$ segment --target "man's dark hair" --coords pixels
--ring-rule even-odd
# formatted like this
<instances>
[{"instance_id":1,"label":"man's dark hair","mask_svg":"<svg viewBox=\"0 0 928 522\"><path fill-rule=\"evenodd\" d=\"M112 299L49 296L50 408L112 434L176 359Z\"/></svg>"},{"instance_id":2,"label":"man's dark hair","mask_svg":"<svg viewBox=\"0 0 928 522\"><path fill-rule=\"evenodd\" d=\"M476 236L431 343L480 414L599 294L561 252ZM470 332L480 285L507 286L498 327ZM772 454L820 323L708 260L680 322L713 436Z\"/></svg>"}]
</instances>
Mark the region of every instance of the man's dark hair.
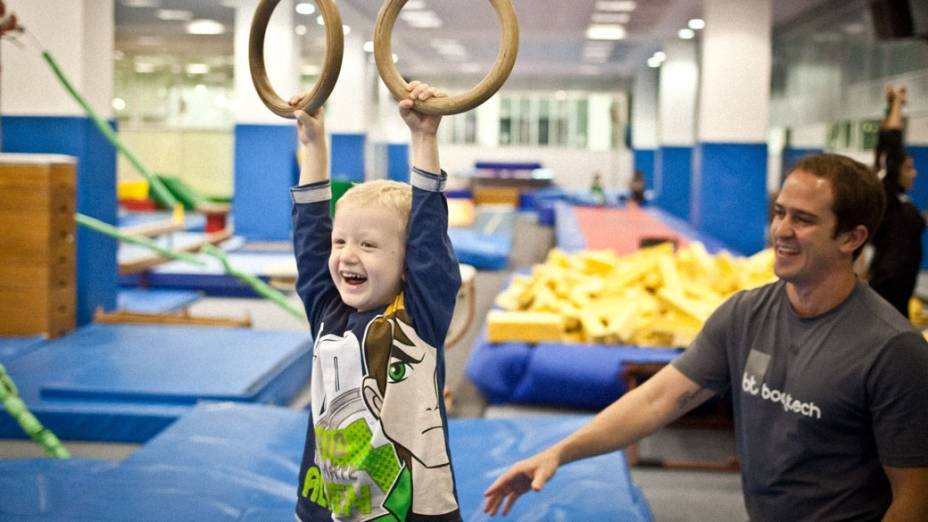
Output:
<instances>
[{"instance_id":1,"label":"man's dark hair","mask_svg":"<svg viewBox=\"0 0 928 522\"><path fill-rule=\"evenodd\" d=\"M835 154L826 153L803 157L793 166L791 173L800 170L807 172L818 178L827 179L831 185L834 199L833 208L836 218L835 235L853 230L857 225L862 225L868 230L868 239L873 237L882 220L886 205L886 198L882 185L875 172L865 165L848 157ZM863 245L854 251L853 258L857 258L863 249Z\"/></svg>"}]
</instances>

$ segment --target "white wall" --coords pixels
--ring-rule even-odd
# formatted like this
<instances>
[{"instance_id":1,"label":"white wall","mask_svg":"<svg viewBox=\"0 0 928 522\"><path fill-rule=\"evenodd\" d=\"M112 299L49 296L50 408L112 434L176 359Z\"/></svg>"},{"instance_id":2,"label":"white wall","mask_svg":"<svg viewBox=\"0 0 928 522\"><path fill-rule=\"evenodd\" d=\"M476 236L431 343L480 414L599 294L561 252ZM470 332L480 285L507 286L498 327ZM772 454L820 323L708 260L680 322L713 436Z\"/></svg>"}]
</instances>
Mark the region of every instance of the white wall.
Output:
<instances>
[{"instance_id":1,"label":"white wall","mask_svg":"<svg viewBox=\"0 0 928 522\"><path fill-rule=\"evenodd\" d=\"M626 189L631 178L632 158L630 151L597 151L551 147L511 147L489 148L478 146L454 145L441 144L440 149L441 166L455 178L472 172L476 161L509 162L540 162L542 166L553 171L555 183L564 188L583 190L589 189L593 173L597 171L602 173L606 188L617 190Z\"/></svg>"}]
</instances>

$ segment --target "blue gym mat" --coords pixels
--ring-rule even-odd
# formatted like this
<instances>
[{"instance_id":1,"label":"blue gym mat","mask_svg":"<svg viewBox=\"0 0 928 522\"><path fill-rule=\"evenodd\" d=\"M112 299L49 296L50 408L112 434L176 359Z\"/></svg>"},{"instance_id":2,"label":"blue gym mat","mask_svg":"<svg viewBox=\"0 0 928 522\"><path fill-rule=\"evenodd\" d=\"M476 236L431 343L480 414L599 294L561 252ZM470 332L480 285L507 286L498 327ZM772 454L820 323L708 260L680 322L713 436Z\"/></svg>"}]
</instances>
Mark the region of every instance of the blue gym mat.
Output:
<instances>
[{"instance_id":1,"label":"blue gym mat","mask_svg":"<svg viewBox=\"0 0 928 522\"><path fill-rule=\"evenodd\" d=\"M0 363L5 364L14 359L38 347L44 342L44 338L40 336L18 336L16 337L0 337Z\"/></svg>"},{"instance_id":2,"label":"blue gym mat","mask_svg":"<svg viewBox=\"0 0 928 522\"><path fill-rule=\"evenodd\" d=\"M475 344L466 364L465 373L491 404L533 404L593 410L598 410L612 403L627 391L620 377L627 363L669 363L684 350L675 348L642 348L637 346L545 343L534 344L514 342L491 344L482 336Z\"/></svg>"},{"instance_id":3,"label":"blue gym mat","mask_svg":"<svg viewBox=\"0 0 928 522\"><path fill-rule=\"evenodd\" d=\"M308 334L300 332L279 332L224 328L91 324L61 338L48 341L4 363L30 410L62 439L134 442L147 440L201 400L214 400L278 404L286 404L308 381L311 365L311 341ZM9 416L0 415L0 437L23 437L22 432Z\"/></svg>"},{"instance_id":4,"label":"blue gym mat","mask_svg":"<svg viewBox=\"0 0 928 522\"><path fill-rule=\"evenodd\" d=\"M307 420L307 412L266 406L216 403L199 405L124 461L31 459L0 461L0 519L7 521L162 521L166 520L229 521L292 521L298 472ZM461 511L465 522L490 520L481 512L484 489L511 464L556 442L589 420L587 416L552 416L503 419L450 420L449 435ZM524 496L505 520L518 521L613 521L644 522L654 520L639 488L633 484L623 454L618 452L565 465L542 491Z\"/></svg>"},{"instance_id":5,"label":"blue gym mat","mask_svg":"<svg viewBox=\"0 0 928 522\"><path fill-rule=\"evenodd\" d=\"M118 291L117 298L117 309L131 312L154 313L174 312L183 309L198 300L202 295L198 292L194 291L163 289L139 288L125 288Z\"/></svg>"}]
</instances>

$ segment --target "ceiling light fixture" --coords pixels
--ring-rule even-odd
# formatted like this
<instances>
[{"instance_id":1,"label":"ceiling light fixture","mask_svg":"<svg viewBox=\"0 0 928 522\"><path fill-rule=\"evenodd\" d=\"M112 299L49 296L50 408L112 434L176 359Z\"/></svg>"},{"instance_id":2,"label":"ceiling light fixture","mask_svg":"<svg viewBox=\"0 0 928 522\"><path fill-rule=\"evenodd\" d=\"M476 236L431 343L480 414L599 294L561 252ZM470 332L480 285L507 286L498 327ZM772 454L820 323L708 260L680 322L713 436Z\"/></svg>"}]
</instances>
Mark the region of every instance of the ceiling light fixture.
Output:
<instances>
[{"instance_id":1,"label":"ceiling light fixture","mask_svg":"<svg viewBox=\"0 0 928 522\"><path fill-rule=\"evenodd\" d=\"M187 74L191 75L195 75L206 74L210 72L210 66L204 63L191 63L186 65L185 70Z\"/></svg>"},{"instance_id":2,"label":"ceiling light fixture","mask_svg":"<svg viewBox=\"0 0 928 522\"><path fill-rule=\"evenodd\" d=\"M678 31L678 38L686 40L693 39L695 36L695 32L691 29L687 28L683 28Z\"/></svg>"},{"instance_id":3,"label":"ceiling light fixture","mask_svg":"<svg viewBox=\"0 0 928 522\"><path fill-rule=\"evenodd\" d=\"M653 56L647 60L647 63L648 67L653 68L657 68L661 66L662 62L658 60L655 60Z\"/></svg>"},{"instance_id":4,"label":"ceiling light fixture","mask_svg":"<svg viewBox=\"0 0 928 522\"><path fill-rule=\"evenodd\" d=\"M706 24L704 20L699 18L695 18L688 21L688 28L695 30L699 30L704 29Z\"/></svg>"},{"instance_id":5,"label":"ceiling light fixture","mask_svg":"<svg viewBox=\"0 0 928 522\"><path fill-rule=\"evenodd\" d=\"M410 0L402 7L405 9L415 10L426 9L426 3L422 0Z\"/></svg>"},{"instance_id":6,"label":"ceiling light fixture","mask_svg":"<svg viewBox=\"0 0 928 522\"><path fill-rule=\"evenodd\" d=\"M373 53L374 51L374 46L373 41L365 41L363 44L362 48L365 52L369 53Z\"/></svg>"},{"instance_id":7,"label":"ceiling light fixture","mask_svg":"<svg viewBox=\"0 0 928 522\"><path fill-rule=\"evenodd\" d=\"M295 10L298 14L305 15L311 15L315 13L316 9L315 5L310 2L302 2L295 5Z\"/></svg>"},{"instance_id":8,"label":"ceiling light fixture","mask_svg":"<svg viewBox=\"0 0 928 522\"><path fill-rule=\"evenodd\" d=\"M187 10L169 9L159 9L156 13L157 18L164 21L190 21L193 17L193 13Z\"/></svg>"},{"instance_id":9,"label":"ceiling light fixture","mask_svg":"<svg viewBox=\"0 0 928 522\"><path fill-rule=\"evenodd\" d=\"M186 26L186 30L188 34L203 35L216 35L225 33L226 29L224 25L217 21L209 19L199 19L189 22Z\"/></svg>"},{"instance_id":10,"label":"ceiling light fixture","mask_svg":"<svg viewBox=\"0 0 928 522\"><path fill-rule=\"evenodd\" d=\"M630 12L635 10L637 6L636 2L632 0L603 0L595 2L595 8L597 11L620 12Z\"/></svg>"},{"instance_id":11,"label":"ceiling light fixture","mask_svg":"<svg viewBox=\"0 0 928 522\"><path fill-rule=\"evenodd\" d=\"M598 24L607 24L612 23L625 24L630 21L630 14L624 12L602 13L597 12L592 15L592 22Z\"/></svg>"},{"instance_id":12,"label":"ceiling light fixture","mask_svg":"<svg viewBox=\"0 0 928 522\"><path fill-rule=\"evenodd\" d=\"M662 62L666 60L666 55L667 54L662 51L657 51L651 56L656 60Z\"/></svg>"},{"instance_id":13,"label":"ceiling light fixture","mask_svg":"<svg viewBox=\"0 0 928 522\"><path fill-rule=\"evenodd\" d=\"M153 8L160 7L160 2L157 0L122 0L122 4L127 7L144 8Z\"/></svg>"},{"instance_id":14,"label":"ceiling light fixture","mask_svg":"<svg viewBox=\"0 0 928 522\"><path fill-rule=\"evenodd\" d=\"M350 34L351 30L350 26L346 25L343 24L343 35L346 36L349 34Z\"/></svg>"},{"instance_id":15,"label":"ceiling light fixture","mask_svg":"<svg viewBox=\"0 0 928 522\"><path fill-rule=\"evenodd\" d=\"M306 26L302 24L299 24L294 27L295 32L298 36L302 36L306 34L308 30Z\"/></svg>"},{"instance_id":16,"label":"ceiling light fixture","mask_svg":"<svg viewBox=\"0 0 928 522\"><path fill-rule=\"evenodd\" d=\"M586 38L592 40L620 40L626 38L626 32L623 26L615 24L593 24L588 27L586 31Z\"/></svg>"}]
</instances>

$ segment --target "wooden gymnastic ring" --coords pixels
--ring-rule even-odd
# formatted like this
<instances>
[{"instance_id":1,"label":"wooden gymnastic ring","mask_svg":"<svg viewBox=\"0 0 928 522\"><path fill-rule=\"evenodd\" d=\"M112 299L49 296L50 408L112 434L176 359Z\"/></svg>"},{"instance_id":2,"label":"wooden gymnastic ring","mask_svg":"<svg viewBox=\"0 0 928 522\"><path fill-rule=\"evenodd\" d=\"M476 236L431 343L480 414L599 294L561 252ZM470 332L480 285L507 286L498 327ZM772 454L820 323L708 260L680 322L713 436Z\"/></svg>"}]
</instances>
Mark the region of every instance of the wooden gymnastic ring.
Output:
<instances>
[{"instance_id":1,"label":"wooden gymnastic ring","mask_svg":"<svg viewBox=\"0 0 928 522\"><path fill-rule=\"evenodd\" d=\"M423 113L437 115L446 115L464 112L478 106L498 91L508 77L513 67L517 56L519 44L519 27L518 20L510 0L490 0L499 20L501 33L501 45L496 61L490 71L475 87L461 95L439 98L432 98L424 102L415 101L415 109ZM391 44L392 31L397 17L407 0L385 0L376 20L373 39L375 60L379 74L395 99L400 100L408 96L407 84L402 78L393 62Z\"/></svg>"},{"instance_id":2,"label":"wooden gymnastic ring","mask_svg":"<svg viewBox=\"0 0 928 522\"><path fill-rule=\"evenodd\" d=\"M252 22L249 39L249 61L251 76L256 90L263 103L274 113L285 118L293 118L293 112L298 108L310 113L323 105L333 89L339 76L343 53L343 27L340 14L333 0L315 0L323 18L326 34L326 49L321 74L312 90L302 95L295 107L280 98L271 86L266 71L264 60L264 42L267 26L273 11L281 0L259 0Z\"/></svg>"}]
</instances>

